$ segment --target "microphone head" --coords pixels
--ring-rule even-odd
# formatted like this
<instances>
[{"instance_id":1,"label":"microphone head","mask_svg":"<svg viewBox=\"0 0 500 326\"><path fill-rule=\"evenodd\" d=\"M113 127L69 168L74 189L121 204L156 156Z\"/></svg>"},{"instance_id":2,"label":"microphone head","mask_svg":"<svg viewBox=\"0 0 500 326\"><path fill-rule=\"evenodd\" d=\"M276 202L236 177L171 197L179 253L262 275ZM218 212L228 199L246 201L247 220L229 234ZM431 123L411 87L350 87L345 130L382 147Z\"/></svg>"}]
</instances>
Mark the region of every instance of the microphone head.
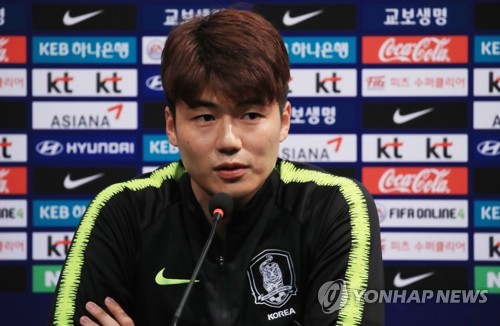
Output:
<instances>
[{"instance_id":1,"label":"microphone head","mask_svg":"<svg viewBox=\"0 0 500 326\"><path fill-rule=\"evenodd\" d=\"M221 192L216 194L210 199L209 206L209 210L212 215L215 213L215 210L219 209L223 211L223 215L229 215L232 211L234 206L234 202L232 197L226 193Z\"/></svg>"}]
</instances>

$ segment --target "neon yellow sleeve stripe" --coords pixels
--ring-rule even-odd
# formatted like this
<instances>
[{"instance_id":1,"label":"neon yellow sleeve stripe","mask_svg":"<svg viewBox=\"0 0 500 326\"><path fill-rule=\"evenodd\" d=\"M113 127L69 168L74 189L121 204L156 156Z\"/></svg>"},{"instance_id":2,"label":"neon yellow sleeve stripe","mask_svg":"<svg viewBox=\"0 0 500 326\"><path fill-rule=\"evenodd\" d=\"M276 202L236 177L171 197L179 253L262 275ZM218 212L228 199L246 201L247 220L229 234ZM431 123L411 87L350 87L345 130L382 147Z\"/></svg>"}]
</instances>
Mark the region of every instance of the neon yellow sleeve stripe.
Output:
<instances>
[{"instance_id":1,"label":"neon yellow sleeve stripe","mask_svg":"<svg viewBox=\"0 0 500 326\"><path fill-rule=\"evenodd\" d=\"M347 178L332 175L313 170L299 169L289 162L282 161L280 168L281 179L285 183L298 183L313 182L321 186L338 186L349 207L351 228L352 246L349 253L348 264L345 277L345 281L348 290L355 289L358 291L366 291L368 279L370 243L370 224L367 204L364 196L361 190L356 183ZM358 325L361 323L364 306L356 302L353 295L348 295L346 301L346 296L342 296L337 325Z\"/></svg>"},{"instance_id":2,"label":"neon yellow sleeve stripe","mask_svg":"<svg viewBox=\"0 0 500 326\"><path fill-rule=\"evenodd\" d=\"M75 301L80 280L82 267L84 263L84 254L90 235L100 211L110 198L125 189L130 189L135 191L150 187L160 188L165 180L169 179L178 180L185 171L177 161L153 172L148 178L140 179L136 179L112 185L99 193L89 206L74 236L71 249L67 257L61 277L59 289L57 295L54 316L54 325L73 325L73 316L75 312Z\"/></svg>"}]
</instances>

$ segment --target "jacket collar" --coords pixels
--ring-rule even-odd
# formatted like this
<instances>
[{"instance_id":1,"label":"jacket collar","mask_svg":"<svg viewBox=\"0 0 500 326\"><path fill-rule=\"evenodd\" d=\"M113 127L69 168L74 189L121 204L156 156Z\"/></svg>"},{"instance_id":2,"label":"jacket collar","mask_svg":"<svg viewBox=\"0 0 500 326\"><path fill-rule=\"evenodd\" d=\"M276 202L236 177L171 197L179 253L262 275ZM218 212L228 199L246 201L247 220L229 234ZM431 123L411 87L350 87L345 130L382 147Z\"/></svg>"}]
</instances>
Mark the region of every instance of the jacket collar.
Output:
<instances>
[{"instance_id":1,"label":"jacket collar","mask_svg":"<svg viewBox=\"0 0 500 326\"><path fill-rule=\"evenodd\" d=\"M224 241L216 237L214 240L212 254L209 251L209 256L222 253L230 259L245 242L245 239L264 228L267 220L272 214L274 210L276 200L279 186L279 173L275 168L273 170L262 186L246 206L242 208L233 210L232 216L228 226L226 240ZM184 223L189 236L192 240L192 245L196 248L194 254L199 255L203 246L207 239L210 233L211 225L205 217L203 211L195 197L191 187L191 180L189 174L185 173L180 180L180 188L182 211Z\"/></svg>"}]
</instances>

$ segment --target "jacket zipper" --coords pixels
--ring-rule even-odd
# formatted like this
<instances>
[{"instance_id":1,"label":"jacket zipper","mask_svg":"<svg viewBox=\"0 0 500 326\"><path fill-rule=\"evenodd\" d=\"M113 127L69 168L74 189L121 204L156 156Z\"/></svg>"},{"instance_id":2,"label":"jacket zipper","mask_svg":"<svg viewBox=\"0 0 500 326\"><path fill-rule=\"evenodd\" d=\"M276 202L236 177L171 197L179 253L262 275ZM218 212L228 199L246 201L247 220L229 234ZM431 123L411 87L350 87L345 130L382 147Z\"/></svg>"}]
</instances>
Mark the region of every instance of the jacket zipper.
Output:
<instances>
[{"instance_id":1,"label":"jacket zipper","mask_svg":"<svg viewBox=\"0 0 500 326\"><path fill-rule=\"evenodd\" d=\"M227 294L225 290L226 286L226 274L225 259L223 255L220 255L218 264L219 266L218 271L219 269L218 300L218 310L219 308L218 318L222 325L225 323L229 322L229 313L227 303L225 296Z\"/></svg>"}]
</instances>

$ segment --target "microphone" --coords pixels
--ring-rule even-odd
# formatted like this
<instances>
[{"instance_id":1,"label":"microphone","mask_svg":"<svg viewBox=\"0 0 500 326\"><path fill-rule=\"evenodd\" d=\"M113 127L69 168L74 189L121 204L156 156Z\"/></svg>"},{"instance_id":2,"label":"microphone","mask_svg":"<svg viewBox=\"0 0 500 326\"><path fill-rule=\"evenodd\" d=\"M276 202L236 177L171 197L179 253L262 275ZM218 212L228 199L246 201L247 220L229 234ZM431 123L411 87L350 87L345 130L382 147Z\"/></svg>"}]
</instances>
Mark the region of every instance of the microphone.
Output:
<instances>
[{"instance_id":1,"label":"microphone","mask_svg":"<svg viewBox=\"0 0 500 326\"><path fill-rule=\"evenodd\" d=\"M225 215L229 215L233 211L234 202L231 196L225 193L217 193L210 199L209 206L209 211L211 212L213 221L211 232L207 240L188 284L178 307L173 317L171 326L176 326L195 281L196 278L201 268L201 266L205 258L214 236L217 224Z\"/></svg>"},{"instance_id":2,"label":"microphone","mask_svg":"<svg viewBox=\"0 0 500 326\"><path fill-rule=\"evenodd\" d=\"M209 210L212 214L214 222L219 222L224 216L224 214L229 214L233 211L234 202L231 196L225 193L221 192L222 193L218 193L212 197L209 203Z\"/></svg>"}]
</instances>

